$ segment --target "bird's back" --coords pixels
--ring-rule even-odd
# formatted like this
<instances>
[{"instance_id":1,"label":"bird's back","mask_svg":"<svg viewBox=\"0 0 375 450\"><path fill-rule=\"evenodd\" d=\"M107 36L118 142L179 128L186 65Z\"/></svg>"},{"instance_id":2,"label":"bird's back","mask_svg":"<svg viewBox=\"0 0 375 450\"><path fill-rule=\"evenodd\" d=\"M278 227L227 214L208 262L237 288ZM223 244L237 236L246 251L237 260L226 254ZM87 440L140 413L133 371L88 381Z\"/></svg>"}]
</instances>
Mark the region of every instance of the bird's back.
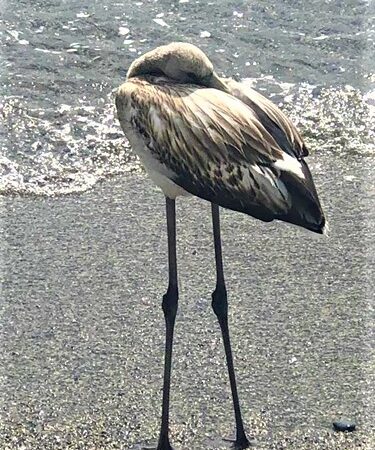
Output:
<instances>
[{"instance_id":1,"label":"bird's back","mask_svg":"<svg viewBox=\"0 0 375 450\"><path fill-rule=\"evenodd\" d=\"M286 131L273 115L279 108L267 109L260 101L254 106L240 98L219 90L194 85L176 83L163 77L145 76L130 79L119 88L116 100L119 120L131 144L135 140L143 142L145 151L158 162L160 171L174 183L192 194L227 208L243 212L264 221L277 219L296 224L319 233L323 232L325 221L310 171L303 157L307 153L293 128Z\"/></svg>"}]
</instances>

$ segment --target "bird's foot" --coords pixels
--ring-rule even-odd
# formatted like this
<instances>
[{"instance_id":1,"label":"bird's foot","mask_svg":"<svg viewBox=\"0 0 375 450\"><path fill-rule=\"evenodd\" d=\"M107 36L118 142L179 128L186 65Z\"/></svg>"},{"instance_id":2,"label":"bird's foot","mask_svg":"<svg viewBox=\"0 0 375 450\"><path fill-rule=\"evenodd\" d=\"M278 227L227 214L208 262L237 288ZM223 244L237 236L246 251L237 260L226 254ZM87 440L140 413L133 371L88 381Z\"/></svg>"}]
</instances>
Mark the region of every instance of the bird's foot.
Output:
<instances>
[{"instance_id":1,"label":"bird's foot","mask_svg":"<svg viewBox=\"0 0 375 450\"><path fill-rule=\"evenodd\" d=\"M175 450L170 445L168 446L158 446L157 444L151 445L139 444L137 444L130 449L132 450Z\"/></svg>"},{"instance_id":2,"label":"bird's foot","mask_svg":"<svg viewBox=\"0 0 375 450\"><path fill-rule=\"evenodd\" d=\"M151 445L153 444L137 444L131 449L134 450L174 450L172 446L170 445L168 437L164 439L160 439L158 443L158 444Z\"/></svg>"},{"instance_id":3,"label":"bird's foot","mask_svg":"<svg viewBox=\"0 0 375 450\"><path fill-rule=\"evenodd\" d=\"M141 450L174 450L172 446L168 443L160 445L160 444L156 446L143 446L142 445Z\"/></svg>"},{"instance_id":4,"label":"bird's foot","mask_svg":"<svg viewBox=\"0 0 375 450\"><path fill-rule=\"evenodd\" d=\"M252 446L253 443L247 438L245 434L244 434L240 436L239 436L235 439L226 438L222 439L226 442L230 443L232 448L235 450L241 450L246 449Z\"/></svg>"}]
</instances>

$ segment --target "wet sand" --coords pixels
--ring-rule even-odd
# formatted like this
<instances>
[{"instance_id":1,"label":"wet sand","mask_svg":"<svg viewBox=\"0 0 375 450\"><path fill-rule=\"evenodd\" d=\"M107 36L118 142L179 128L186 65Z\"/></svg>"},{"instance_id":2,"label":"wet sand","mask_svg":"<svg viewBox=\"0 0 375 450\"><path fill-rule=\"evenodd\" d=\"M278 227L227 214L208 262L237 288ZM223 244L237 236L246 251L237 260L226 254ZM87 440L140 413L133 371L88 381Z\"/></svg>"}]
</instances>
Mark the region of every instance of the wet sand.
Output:
<instances>
[{"instance_id":1,"label":"wet sand","mask_svg":"<svg viewBox=\"0 0 375 450\"><path fill-rule=\"evenodd\" d=\"M161 403L164 326L160 303L167 284L166 232L163 196L145 177L130 175L105 181L86 194L52 198L10 197L2 199L2 281L0 378L1 382L0 449L28 449L128 449L140 442L157 438ZM246 427L259 449L371 449L375 448L373 388L374 375L371 332L372 274L374 222L372 182L366 173L366 161L344 165L338 157L310 161L331 223L331 236L327 239L281 223L264 224L240 214L226 211L222 214L223 249L230 304L230 320L240 395ZM177 202L180 300L176 331L171 408L171 436L176 450L228 449L221 438L230 436L235 428L220 333L210 306L210 296L214 286L214 264L209 204L192 198ZM332 421L343 418L357 423L357 431L348 435L332 431ZM351 178L345 178L345 167L350 168Z\"/></svg>"}]
</instances>

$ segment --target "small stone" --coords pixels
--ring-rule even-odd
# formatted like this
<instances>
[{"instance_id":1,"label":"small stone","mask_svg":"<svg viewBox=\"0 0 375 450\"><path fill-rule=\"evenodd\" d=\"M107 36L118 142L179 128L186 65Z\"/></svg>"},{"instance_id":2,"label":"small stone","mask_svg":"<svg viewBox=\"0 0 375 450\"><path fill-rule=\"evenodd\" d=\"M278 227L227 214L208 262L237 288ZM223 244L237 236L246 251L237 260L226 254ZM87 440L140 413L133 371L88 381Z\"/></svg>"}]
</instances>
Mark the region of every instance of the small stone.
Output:
<instances>
[{"instance_id":1,"label":"small stone","mask_svg":"<svg viewBox=\"0 0 375 450\"><path fill-rule=\"evenodd\" d=\"M77 13L76 16L78 18L86 18L90 17L90 14L86 12L79 12L81 13Z\"/></svg>"},{"instance_id":2,"label":"small stone","mask_svg":"<svg viewBox=\"0 0 375 450\"><path fill-rule=\"evenodd\" d=\"M165 27L169 27L171 26L167 24L163 19L159 18L154 18L153 21L159 25Z\"/></svg>"},{"instance_id":3,"label":"small stone","mask_svg":"<svg viewBox=\"0 0 375 450\"><path fill-rule=\"evenodd\" d=\"M335 431L346 432L351 432L355 431L356 427L355 423L351 422L343 421L336 421L334 422L333 423L333 427Z\"/></svg>"},{"instance_id":4,"label":"small stone","mask_svg":"<svg viewBox=\"0 0 375 450\"><path fill-rule=\"evenodd\" d=\"M119 29L119 35L126 35L130 33L130 29L126 27L122 26L120 26Z\"/></svg>"},{"instance_id":5,"label":"small stone","mask_svg":"<svg viewBox=\"0 0 375 450\"><path fill-rule=\"evenodd\" d=\"M207 31L201 31L200 33L200 37L202 38L206 38L211 37L211 33Z\"/></svg>"}]
</instances>

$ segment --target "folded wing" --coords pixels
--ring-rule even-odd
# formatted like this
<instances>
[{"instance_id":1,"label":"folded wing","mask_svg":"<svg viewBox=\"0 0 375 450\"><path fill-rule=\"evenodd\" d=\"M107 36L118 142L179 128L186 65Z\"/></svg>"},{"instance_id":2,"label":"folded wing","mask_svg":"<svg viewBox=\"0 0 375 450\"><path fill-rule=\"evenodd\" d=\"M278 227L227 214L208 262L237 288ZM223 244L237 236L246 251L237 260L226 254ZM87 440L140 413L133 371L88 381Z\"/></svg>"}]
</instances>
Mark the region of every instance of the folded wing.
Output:
<instances>
[{"instance_id":1,"label":"folded wing","mask_svg":"<svg viewBox=\"0 0 375 450\"><path fill-rule=\"evenodd\" d=\"M133 78L120 87L116 101L120 122L127 120L142 138L146 147L165 169L170 179L188 192L227 208L243 212L265 221L276 219L287 221L321 232L324 220L310 172L301 154L299 158L282 148L276 137L270 133L256 110L234 96L221 91L192 85L174 84L163 78L151 77Z\"/></svg>"},{"instance_id":2,"label":"folded wing","mask_svg":"<svg viewBox=\"0 0 375 450\"><path fill-rule=\"evenodd\" d=\"M229 93L239 99L253 110L269 133L275 137L280 147L289 154L299 159L308 156L308 151L300 134L294 125L288 117L271 101L253 89L244 84L231 79L223 79Z\"/></svg>"}]
</instances>

